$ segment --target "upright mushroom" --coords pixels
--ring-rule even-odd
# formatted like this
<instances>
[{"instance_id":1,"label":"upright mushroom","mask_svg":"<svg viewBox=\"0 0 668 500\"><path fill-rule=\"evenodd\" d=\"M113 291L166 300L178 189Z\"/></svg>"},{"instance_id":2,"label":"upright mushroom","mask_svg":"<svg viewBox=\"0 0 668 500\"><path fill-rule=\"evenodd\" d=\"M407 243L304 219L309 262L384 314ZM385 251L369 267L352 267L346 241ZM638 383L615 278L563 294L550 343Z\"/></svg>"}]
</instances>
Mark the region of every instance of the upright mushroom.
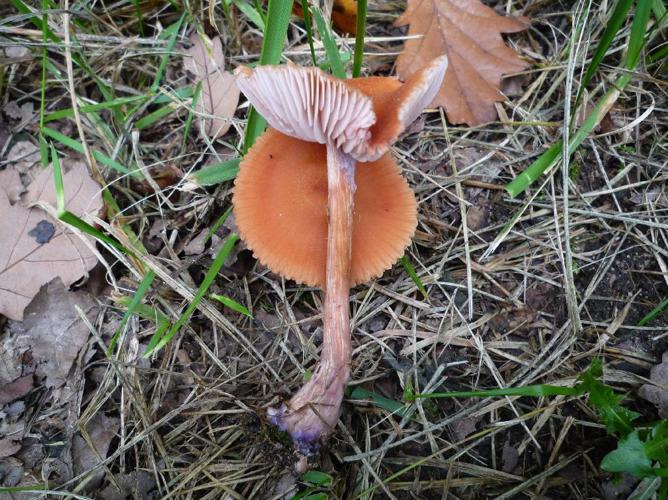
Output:
<instances>
[{"instance_id":1,"label":"upright mushroom","mask_svg":"<svg viewBox=\"0 0 668 500\"><path fill-rule=\"evenodd\" d=\"M308 454L332 431L338 419L345 386L349 378L351 357L349 318L349 288L380 275L402 255L416 228L416 205L414 196L388 152L391 145L431 101L439 88L447 66L447 57L436 59L404 83L390 77L375 77L346 80L337 79L317 69L293 66L260 66L255 69L241 68L237 71L237 85L272 127L254 145L243 160L235 183L234 210L241 237L261 262L285 277L325 289L323 346L319 365L312 377L285 405L267 411L271 421L281 429L289 432L301 453Z\"/></svg>"}]
</instances>

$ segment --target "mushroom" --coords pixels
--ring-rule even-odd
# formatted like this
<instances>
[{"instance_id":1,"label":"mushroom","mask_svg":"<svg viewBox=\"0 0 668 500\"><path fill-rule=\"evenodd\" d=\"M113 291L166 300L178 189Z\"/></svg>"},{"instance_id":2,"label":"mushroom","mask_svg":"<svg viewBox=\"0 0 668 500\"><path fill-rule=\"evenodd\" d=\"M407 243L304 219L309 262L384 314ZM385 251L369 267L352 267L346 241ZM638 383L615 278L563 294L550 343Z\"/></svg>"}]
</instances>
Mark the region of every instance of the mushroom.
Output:
<instances>
[{"instance_id":1,"label":"mushroom","mask_svg":"<svg viewBox=\"0 0 668 500\"><path fill-rule=\"evenodd\" d=\"M305 455L316 451L336 425L350 372L351 348L349 317L349 288L380 275L400 258L408 245L416 227L416 201L396 163L388 153L390 146L431 101L440 87L447 65L447 58L442 55L403 83L392 77L375 77L341 80L326 74L317 68L303 68L295 66L260 66L253 70L242 67L237 70L237 82L240 89L271 126L256 142L242 161L235 185L233 203L239 234L260 262L285 277L325 289L323 321L324 329L320 362L312 377L285 405L267 410L271 422L291 435L298 450Z\"/></svg>"}]
</instances>

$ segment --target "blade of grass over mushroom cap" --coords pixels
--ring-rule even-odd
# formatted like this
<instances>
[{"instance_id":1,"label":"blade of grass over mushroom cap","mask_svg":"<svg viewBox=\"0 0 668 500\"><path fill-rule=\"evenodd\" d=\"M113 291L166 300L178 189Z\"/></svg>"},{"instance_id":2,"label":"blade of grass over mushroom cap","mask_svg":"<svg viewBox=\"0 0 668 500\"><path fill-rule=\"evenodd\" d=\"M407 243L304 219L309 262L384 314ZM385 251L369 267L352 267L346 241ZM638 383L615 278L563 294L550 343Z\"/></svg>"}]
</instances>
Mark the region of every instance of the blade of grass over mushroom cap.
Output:
<instances>
[{"instance_id":1,"label":"blade of grass over mushroom cap","mask_svg":"<svg viewBox=\"0 0 668 500\"><path fill-rule=\"evenodd\" d=\"M351 351L349 316L349 287L356 278L352 272L355 239L353 231L356 221L363 225L367 209L363 195L365 188L390 178L389 195L377 186L367 190L383 202L398 198L404 199L408 208L398 222L406 233L393 245L394 261L400 257L415 228L415 200L386 153L403 128L416 118L438 89L448 60L440 57L404 86L392 78L341 80L327 75L316 68L278 67L239 68L237 82L241 90L275 130L268 131L241 163L233 201L239 232L259 259L281 274L325 286L323 344L320 363L310 380L285 405L268 411L271 422L290 433L300 453L308 454L318 449L319 443L331 433L338 419L345 386L348 380ZM307 250L320 254L320 260L309 271L303 272L304 260L285 265L297 252L291 243L303 238L293 238L296 230L307 234L317 227L315 244ZM269 238L253 225L271 220L284 231L272 231ZM373 161L382 168L356 163L360 161ZM293 209L298 199L308 206ZM267 198L275 202L265 211ZM306 222L298 218L308 213ZM397 231L389 230L393 238Z\"/></svg>"}]
</instances>

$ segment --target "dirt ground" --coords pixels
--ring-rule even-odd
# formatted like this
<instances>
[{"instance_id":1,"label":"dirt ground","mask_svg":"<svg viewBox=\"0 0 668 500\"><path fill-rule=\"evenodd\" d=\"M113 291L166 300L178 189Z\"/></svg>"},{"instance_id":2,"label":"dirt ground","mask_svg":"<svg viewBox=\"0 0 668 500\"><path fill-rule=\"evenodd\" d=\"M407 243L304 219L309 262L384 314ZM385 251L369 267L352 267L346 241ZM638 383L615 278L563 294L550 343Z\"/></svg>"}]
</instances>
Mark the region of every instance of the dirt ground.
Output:
<instances>
[{"instance_id":1,"label":"dirt ground","mask_svg":"<svg viewBox=\"0 0 668 500\"><path fill-rule=\"evenodd\" d=\"M596 357L604 360L604 381L626 395L624 405L641 414L640 422L654 422L668 412L668 380L653 380L666 405L645 400L642 388L668 348L668 312L663 312L643 326L637 324L668 295L667 93L661 64L642 63L599 127L571 157L570 165L558 165L520 196L512 200L502 188L561 136L565 96L572 94L562 74L572 64L581 75L604 28L605 8L596 4L583 35L590 47L573 57L567 51L578 1L485 2L497 10L530 16L531 28L505 39L532 67L504 81L499 121L475 127L449 124L439 109L424 112L393 149L419 204L418 228L406 255L426 288L426 297L399 262L380 278L351 290L353 359L350 389L337 430L308 466L330 475L333 481L315 486L294 470L297 455L288 437L268 424L265 410L289 398L317 363L322 334L322 291L289 282L264 267L240 241L208 290L246 306L252 318L207 297L162 351L143 357L162 316L172 323L186 310L227 236L236 231L233 215L221 220L230 207L233 181L197 188L186 187L186 175L209 164L235 157L243 139L247 108L239 106L231 129L216 141L203 141L195 127L187 129L187 106L142 129L136 122L160 106L150 102L122 124L108 108L82 121L91 147L121 161L145 164L153 181L129 177L102 166L102 176L120 212L100 227L119 238L127 225L148 252L143 264L98 243L99 263L69 287L57 278L45 285L29 303L20 321L0 316L0 498L309 498L394 498L398 499L557 498L633 499L647 483L626 475L618 482L599 468L602 457L617 446L583 396L519 397L405 400L406 391L437 392L543 384L571 385ZM229 69L257 60L261 35L239 11L229 17L215 4L140 2L144 21L141 33L133 13L133 1L109 5L73 1L76 34L91 71L76 65L72 80L81 104L105 100L91 74L113 85L116 97L146 94L167 43L161 32L188 11L173 51L180 54L195 25L211 36L220 33ZM29 18L7 4L0 11L0 169L17 169L25 187L38 173L42 42ZM403 2L370 2L364 75L390 75L406 31L391 24L406 6ZM48 56L62 77L48 76L45 100L48 113L71 106L66 59L60 47L50 41ZM297 64L310 65L309 49L299 19L293 18L284 55ZM626 38L621 35L590 88L611 86ZM190 85L179 56L169 58L161 88L165 92ZM148 269L157 275L142 299L147 311L122 319ZM47 124L64 135L79 139L75 119L65 116ZM85 155L54 141L64 163L86 160ZM62 32L62 12L54 7L48 18L54 32ZM402 412L389 412L387 401L404 406ZM107 349L118 331L117 346Z\"/></svg>"}]
</instances>

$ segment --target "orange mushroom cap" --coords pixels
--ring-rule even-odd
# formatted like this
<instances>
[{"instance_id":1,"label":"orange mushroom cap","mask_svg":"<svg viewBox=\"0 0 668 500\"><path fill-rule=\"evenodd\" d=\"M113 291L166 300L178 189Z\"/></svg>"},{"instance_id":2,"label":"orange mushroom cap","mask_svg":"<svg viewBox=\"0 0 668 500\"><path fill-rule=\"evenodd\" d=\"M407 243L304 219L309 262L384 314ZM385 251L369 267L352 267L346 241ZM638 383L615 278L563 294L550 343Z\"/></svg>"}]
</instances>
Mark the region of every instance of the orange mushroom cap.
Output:
<instances>
[{"instance_id":1,"label":"orange mushroom cap","mask_svg":"<svg viewBox=\"0 0 668 500\"><path fill-rule=\"evenodd\" d=\"M323 287L325 282L327 236L328 232L326 147L321 144L299 140L270 129L260 137L241 163L239 173L235 181L234 212L241 237L261 263L283 276L312 286ZM388 154L373 162L357 164L355 176L356 189L354 197L350 284L353 286L379 276L401 257L416 228L416 203L413 193L400 173L400 169Z\"/></svg>"},{"instance_id":2,"label":"orange mushroom cap","mask_svg":"<svg viewBox=\"0 0 668 500\"><path fill-rule=\"evenodd\" d=\"M331 143L356 159L352 238L350 286L362 283L380 275L399 259L408 245L417 225L415 198L394 160L387 153L391 145L431 100L438 89L447 65L447 58L437 59L404 83L390 77L374 77L339 81L315 68L277 67L259 67L254 70L242 69L238 71L238 85L273 128L260 137L242 161L235 183L233 206L240 235L260 262L285 277L313 286L323 287L325 282L328 223L328 201L326 143Z\"/></svg>"}]
</instances>

